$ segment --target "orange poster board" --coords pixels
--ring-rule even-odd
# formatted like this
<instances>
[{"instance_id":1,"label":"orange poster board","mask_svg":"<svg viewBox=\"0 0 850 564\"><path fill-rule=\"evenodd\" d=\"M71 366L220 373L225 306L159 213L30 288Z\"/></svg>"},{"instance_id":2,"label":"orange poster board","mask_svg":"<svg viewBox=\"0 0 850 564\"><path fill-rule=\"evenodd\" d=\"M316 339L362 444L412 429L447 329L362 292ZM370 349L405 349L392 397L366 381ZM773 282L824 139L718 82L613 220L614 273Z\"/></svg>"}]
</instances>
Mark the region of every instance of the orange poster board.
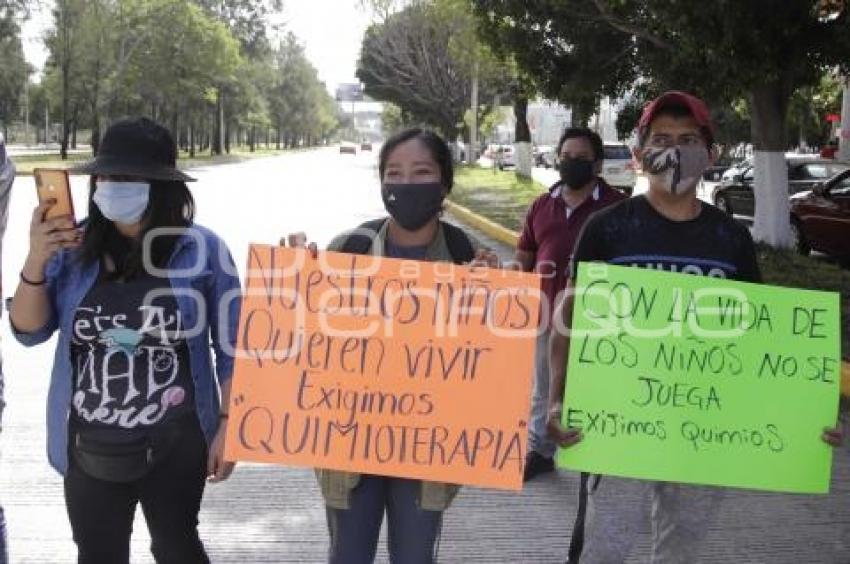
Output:
<instances>
[{"instance_id":1,"label":"orange poster board","mask_svg":"<svg viewBox=\"0 0 850 564\"><path fill-rule=\"evenodd\" d=\"M312 259L305 251L253 244L249 251L247 283L241 313L225 453L227 459L333 469L514 490L521 489L540 294L537 274L324 252Z\"/></svg>"}]
</instances>

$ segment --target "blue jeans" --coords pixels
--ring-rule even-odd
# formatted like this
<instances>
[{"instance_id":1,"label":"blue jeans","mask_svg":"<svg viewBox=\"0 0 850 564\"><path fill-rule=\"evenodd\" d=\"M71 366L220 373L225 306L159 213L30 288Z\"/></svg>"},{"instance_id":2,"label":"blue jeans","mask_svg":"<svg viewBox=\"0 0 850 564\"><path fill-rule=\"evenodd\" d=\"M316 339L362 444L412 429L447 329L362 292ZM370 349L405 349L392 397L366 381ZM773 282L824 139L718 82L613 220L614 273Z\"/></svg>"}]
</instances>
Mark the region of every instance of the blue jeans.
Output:
<instances>
[{"instance_id":1,"label":"blue jeans","mask_svg":"<svg viewBox=\"0 0 850 564\"><path fill-rule=\"evenodd\" d=\"M416 480L367 475L363 475L358 485L352 490L350 509L345 510L326 508L330 538L329 564L370 564L374 561L384 512L388 515L388 545L390 561L395 564L430 564L436 561L436 547L442 523L442 512L419 509L420 482Z\"/></svg>"},{"instance_id":2,"label":"blue jeans","mask_svg":"<svg viewBox=\"0 0 850 564\"><path fill-rule=\"evenodd\" d=\"M528 447L529 452L534 451L546 457L552 457L555 452L555 443L546 437L546 426L548 415L549 389L550 379L548 354L550 330L545 330L537 337L535 355L533 390L529 430Z\"/></svg>"}]
</instances>

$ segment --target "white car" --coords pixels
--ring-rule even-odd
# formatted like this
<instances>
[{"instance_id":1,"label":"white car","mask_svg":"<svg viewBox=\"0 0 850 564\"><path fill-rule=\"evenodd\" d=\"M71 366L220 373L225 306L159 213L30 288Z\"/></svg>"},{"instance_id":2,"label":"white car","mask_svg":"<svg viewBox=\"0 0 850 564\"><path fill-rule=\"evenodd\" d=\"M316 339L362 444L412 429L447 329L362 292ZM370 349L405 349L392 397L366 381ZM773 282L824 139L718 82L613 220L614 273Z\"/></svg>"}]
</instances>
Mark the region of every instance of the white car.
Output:
<instances>
[{"instance_id":1,"label":"white car","mask_svg":"<svg viewBox=\"0 0 850 564\"><path fill-rule=\"evenodd\" d=\"M535 148L534 155L534 165L539 167L548 168L556 168L555 147L551 146L539 146Z\"/></svg>"},{"instance_id":2,"label":"white car","mask_svg":"<svg viewBox=\"0 0 850 564\"><path fill-rule=\"evenodd\" d=\"M494 159L497 165L500 170L507 168L516 166L516 162L514 148L512 145L503 145L499 147Z\"/></svg>"},{"instance_id":3,"label":"white car","mask_svg":"<svg viewBox=\"0 0 850 564\"><path fill-rule=\"evenodd\" d=\"M723 173L720 179L720 184L730 184L735 176L742 174L752 167L753 161L752 156L742 161L732 165L725 171Z\"/></svg>"},{"instance_id":4,"label":"white car","mask_svg":"<svg viewBox=\"0 0 850 564\"><path fill-rule=\"evenodd\" d=\"M632 195L637 179L631 152L625 144L615 143L604 143L604 157L602 173L603 179L611 186L619 189L628 195Z\"/></svg>"}]
</instances>

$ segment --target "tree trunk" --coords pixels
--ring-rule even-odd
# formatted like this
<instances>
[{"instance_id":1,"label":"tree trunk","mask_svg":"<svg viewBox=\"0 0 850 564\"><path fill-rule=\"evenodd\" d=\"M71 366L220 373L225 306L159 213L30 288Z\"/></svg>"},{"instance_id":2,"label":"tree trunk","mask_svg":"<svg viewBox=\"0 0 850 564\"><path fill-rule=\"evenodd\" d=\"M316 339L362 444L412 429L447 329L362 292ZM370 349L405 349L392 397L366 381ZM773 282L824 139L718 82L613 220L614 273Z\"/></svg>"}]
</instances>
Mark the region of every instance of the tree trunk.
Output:
<instances>
[{"instance_id":1,"label":"tree trunk","mask_svg":"<svg viewBox=\"0 0 850 564\"><path fill-rule=\"evenodd\" d=\"M212 154L217 155L221 155L222 153L224 126L224 117L223 94L220 88L217 91L216 101L215 120L213 135L212 150Z\"/></svg>"},{"instance_id":2,"label":"tree trunk","mask_svg":"<svg viewBox=\"0 0 850 564\"><path fill-rule=\"evenodd\" d=\"M179 118L180 112L178 108L173 108L169 122L169 127L171 132L174 137L178 150L185 147L183 133L180 127Z\"/></svg>"},{"instance_id":3,"label":"tree trunk","mask_svg":"<svg viewBox=\"0 0 850 564\"><path fill-rule=\"evenodd\" d=\"M232 130L231 126L229 122L225 122L224 148L226 153L229 154L231 151L231 136Z\"/></svg>"},{"instance_id":4,"label":"tree trunk","mask_svg":"<svg viewBox=\"0 0 850 564\"><path fill-rule=\"evenodd\" d=\"M67 71L63 68L63 89L62 112L62 133L60 150L61 160L67 160L68 152L70 118L68 109L69 101Z\"/></svg>"},{"instance_id":5,"label":"tree trunk","mask_svg":"<svg viewBox=\"0 0 850 564\"><path fill-rule=\"evenodd\" d=\"M528 178L532 177L533 160L531 140L531 135L527 119L528 101L527 97L521 95L514 98L514 111L516 123L515 128L515 161L517 174Z\"/></svg>"},{"instance_id":6,"label":"tree trunk","mask_svg":"<svg viewBox=\"0 0 850 564\"><path fill-rule=\"evenodd\" d=\"M100 121L98 113L95 108L91 108L93 113L92 118L91 141L92 153L96 156L99 150L100 140Z\"/></svg>"},{"instance_id":7,"label":"tree trunk","mask_svg":"<svg viewBox=\"0 0 850 564\"><path fill-rule=\"evenodd\" d=\"M598 110L598 99L594 97L582 97L573 101L570 106L571 110L571 127L587 127L591 117Z\"/></svg>"},{"instance_id":8,"label":"tree trunk","mask_svg":"<svg viewBox=\"0 0 850 564\"><path fill-rule=\"evenodd\" d=\"M471 91L471 114L472 122L470 128L470 141L467 150L467 160L468 164L473 165L478 162L478 122L479 100L479 63L477 59L474 64Z\"/></svg>"},{"instance_id":9,"label":"tree trunk","mask_svg":"<svg viewBox=\"0 0 850 564\"><path fill-rule=\"evenodd\" d=\"M786 130L786 118L791 89L786 87L780 80L760 84L750 92L750 101L751 126L754 149L755 180L754 184L755 214L753 228L753 236L756 241L763 241L773 246L786 248L791 246L790 219L790 207L788 189L788 173L784 153L787 147Z\"/></svg>"},{"instance_id":10,"label":"tree trunk","mask_svg":"<svg viewBox=\"0 0 850 564\"><path fill-rule=\"evenodd\" d=\"M195 131L194 124L190 122L189 129L189 154L190 158L195 158Z\"/></svg>"},{"instance_id":11,"label":"tree trunk","mask_svg":"<svg viewBox=\"0 0 850 564\"><path fill-rule=\"evenodd\" d=\"M281 148L281 139L282 133L280 124L276 129L276 150L280 150Z\"/></svg>"},{"instance_id":12,"label":"tree trunk","mask_svg":"<svg viewBox=\"0 0 850 564\"><path fill-rule=\"evenodd\" d=\"M76 103L72 114L70 147L76 151L77 145L78 116L79 112Z\"/></svg>"},{"instance_id":13,"label":"tree trunk","mask_svg":"<svg viewBox=\"0 0 850 564\"><path fill-rule=\"evenodd\" d=\"M62 2L58 8L61 12L62 18L60 22L61 28L60 35L60 39L62 46L61 69L62 91L62 134L60 151L61 159L66 161L68 152L69 128L69 100L70 94L69 89L70 79L71 51L71 42L70 38L71 28L69 9L67 2Z\"/></svg>"}]
</instances>

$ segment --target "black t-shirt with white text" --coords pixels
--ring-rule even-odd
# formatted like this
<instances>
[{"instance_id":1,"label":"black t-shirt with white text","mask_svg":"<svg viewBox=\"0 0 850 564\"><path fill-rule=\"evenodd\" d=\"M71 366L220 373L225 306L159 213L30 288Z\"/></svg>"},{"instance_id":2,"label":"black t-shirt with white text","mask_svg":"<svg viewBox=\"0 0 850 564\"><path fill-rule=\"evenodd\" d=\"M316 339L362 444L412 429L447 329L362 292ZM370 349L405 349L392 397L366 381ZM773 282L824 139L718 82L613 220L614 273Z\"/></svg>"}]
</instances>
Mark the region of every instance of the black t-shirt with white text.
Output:
<instances>
[{"instance_id":1,"label":"black t-shirt with white text","mask_svg":"<svg viewBox=\"0 0 850 564\"><path fill-rule=\"evenodd\" d=\"M176 420L194 410L194 386L192 382L189 353L181 314L168 279L146 276L139 279L123 282L101 280L91 289L76 310L72 328L71 351L74 373L71 419L76 429L89 428L100 436L109 435L115 439L143 434L155 426Z\"/></svg>"},{"instance_id":2,"label":"black t-shirt with white text","mask_svg":"<svg viewBox=\"0 0 850 564\"><path fill-rule=\"evenodd\" d=\"M625 200L598 212L589 219L576 245L570 275L575 280L578 262L602 262L622 266L631 266L751 282L761 282L761 277L751 236L749 230L713 206L703 203L699 214L695 219L684 221L673 221L659 214L643 195Z\"/></svg>"}]
</instances>

